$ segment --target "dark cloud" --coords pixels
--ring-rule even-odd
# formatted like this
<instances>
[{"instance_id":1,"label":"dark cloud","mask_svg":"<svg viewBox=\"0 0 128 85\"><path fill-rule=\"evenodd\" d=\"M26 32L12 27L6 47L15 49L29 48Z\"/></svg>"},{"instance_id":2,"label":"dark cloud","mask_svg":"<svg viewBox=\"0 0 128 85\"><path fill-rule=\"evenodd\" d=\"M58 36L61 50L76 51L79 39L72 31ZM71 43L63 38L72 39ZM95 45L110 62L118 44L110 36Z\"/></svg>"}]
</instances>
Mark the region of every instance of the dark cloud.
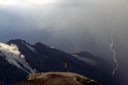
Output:
<instances>
[{"instance_id":1,"label":"dark cloud","mask_svg":"<svg viewBox=\"0 0 128 85\"><path fill-rule=\"evenodd\" d=\"M48 45L54 46L64 51L69 52L77 52L82 51L84 50L96 55L113 60L112 54L113 55L112 51L110 50L111 38L111 34L112 28L114 25L114 29L115 29L113 34L114 42L113 48L116 52L116 57L117 61L120 61L119 65L124 66L124 68L126 68L125 64L127 63L128 57L127 58L128 52L128 23L127 25L128 19L128 9L127 2L126 0L120 1L122 0L104 0L106 1L101 0L95 1L97 0L88 0L84 1L78 0L55 0L54 3L42 4L38 4L20 5L0 5L0 38L3 42L7 41L11 39L16 39L18 38L23 39L32 44L36 43L37 42L41 42Z\"/></svg>"},{"instance_id":2,"label":"dark cloud","mask_svg":"<svg viewBox=\"0 0 128 85\"><path fill-rule=\"evenodd\" d=\"M2 38L8 40L11 38L22 38L32 42L29 43L34 43L38 41L43 42L49 45L53 45L67 52L76 52L84 50L91 52L97 55L106 55L110 56L111 54L111 50L110 52L109 46L111 42L110 36L112 27L115 23L119 15L121 17L120 18L117 22L116 26L114 27L117 34L113 35L118 37L116 38L120 38L123 35L118 35L119 32L121 32L120 30L126 30L127 26L127 7L124 2L119 0L117 1L113 1L109 0L105 1L100 0L98 1L92 0L88 1L84 1L64 0L66 1L62 0L61 1L57 1L54 3L44 5L44 4L37 5L35 4L29 6L29 5L24 6L10 5L4 8L2 8L1 12L2 14L0 22L1 30L3 31L0 35L10 36ZM105 49L105 51L101 53L102 49ZM122 34L124 32L126 31L122 31ZM127 35L125 32L125 37Z\"/></svg>"}]
</instances>

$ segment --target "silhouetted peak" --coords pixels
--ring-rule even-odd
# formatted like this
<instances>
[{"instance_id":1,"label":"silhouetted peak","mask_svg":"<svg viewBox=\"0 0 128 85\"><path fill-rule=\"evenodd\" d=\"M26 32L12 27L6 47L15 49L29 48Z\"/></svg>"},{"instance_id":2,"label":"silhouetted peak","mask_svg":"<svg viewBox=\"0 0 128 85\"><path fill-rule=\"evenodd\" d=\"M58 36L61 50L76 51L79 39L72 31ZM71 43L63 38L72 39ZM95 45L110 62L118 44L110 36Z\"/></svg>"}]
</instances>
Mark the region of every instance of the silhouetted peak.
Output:
<instances>
[{"instance_id":1,"label":"silhouetted peak","mask_svg":"<svg viewBox=\"0 0 128 85\"><path fill-rule=\"evenodd\" d=\"M12 39L14 40L10 40L6 43L9 44L21 45L26 44L31 45L24 40L20 39Z\"/></svg>"},{"instance_id":2,"label":"silhouetted peak","mask_svg":"<svg viewBox=\"0 0 128 85\"><path fill-rule=\"evenodd\" d=\"M26 41L19 39L11 39L13 40L9 40L7 43L7 44L11 44L11 43L15 44L18 43L22 43L22 42L26 43Z\"/></svg>"},{"instance_id":3,"label":"silhouetted peak","mask_svg":"<svg viewBox=\"0 0 128 85\"><path fill-rule=\"evenodd\" d=\"M40 42L38 42L33 46L38 47L49 47L45 45Z\"/></svg>"}]
</instances>

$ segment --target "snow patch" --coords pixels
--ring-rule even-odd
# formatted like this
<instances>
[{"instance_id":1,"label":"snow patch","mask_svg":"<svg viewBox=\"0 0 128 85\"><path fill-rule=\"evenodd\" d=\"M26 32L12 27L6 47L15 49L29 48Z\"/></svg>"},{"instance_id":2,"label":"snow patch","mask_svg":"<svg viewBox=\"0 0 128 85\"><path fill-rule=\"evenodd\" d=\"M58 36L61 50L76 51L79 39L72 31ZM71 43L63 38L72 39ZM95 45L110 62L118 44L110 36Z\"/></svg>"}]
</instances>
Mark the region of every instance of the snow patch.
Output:
<instances>
[{"instance_id":1,"label":"snow patch","mask_svg":"<svg viewBox=\"0 0 128 85\"><path fill-rule=\"evenodd\" d=\"M11 64L12 64L19 68L28 73L35 73L33 70L26 61L25 58L25 56L20 53L22 52L19 51L17 46L13 44L10 45L3 43L0 42L0 50L2 53L2 55L4 55L6 60ZM25 69L27 69L31 72L29 72ZM22 65L23 66L20 65L21 63Z\"/></svg>"},{"instance_id":2,"label":"snow patch","mask_svg":"<svg viewBox=\"0 0 128 85\"><path fill-rule=\"evenodd\" d=\"M58 49L57 50L59 49L53 46L48 46L48 48L54 49Z\"/></svg>"},{"instance_id":3,"label":"snow patch","mask_svg":"<svg viewBox=\"0 0 128 85\"><path fill-rule=\"evenodd\" d=\"M25 43L21 40L21 42L27 46L28 48L34 52L36 52L34 47L31 46Z\"/></svg>"},{"instance_id":4,"label":"snow patch","mask_svg":"<svg viewBox=\"0 0 128 85\"><path fill-rule=\"evenodd\" d=\"M55 48L53 49L57 48L52 46L49 48Z\"/></svg>"},{"instance_id":5,"label":"snow patch","mask_svg":"<svg viewBox=\"0 0 128 85\"><path fill-rule=\"evenodd\" d=\"M34 68L34 72L37 72L36 68L35 70Z\"/></svg>"},{"instance_id":6,"label":"snow patch","mask_svg":"<svg viewBox=\"0 0 128 85\"><path fill-rule=\"evenodd\" d=\"M21 55L21 58L25 58L25 56L23 55Z\"/></svg>"},{"instance_id":7,"label":"snow patch","mask_svg":"<svg viewBox=\"0 0 128 85\"><path fill-rule=\"evenodd\" d=\"M72 56L73 56L78 59L78 60L83 61L91 65L98 65L98 63L97 62L93 60L88 58L84 58L77 55L72 54Z\"/></svg>"},{"instance_id":8,"label":"snow patch","mask_svg":"<svg viewBox=\"0 0 128 85\"><path fill-rule=\"evenodd\" d=\"M4 57L5 56L1 53L0 52L0 56Z\"/></svg>"},{"instance_id":9,"label":"snow patch","mask_svg":"<svg viewBox=\"0 0 128 85\"><path fill-rule=\"evenodd\" d=\"M18 47L16 45L12 44L11 45L5 44L0 42L0 50L3 50L7 52L12 53L15 55L19 55L21 53L18 51Z\"/></svg>"}]
</instances>

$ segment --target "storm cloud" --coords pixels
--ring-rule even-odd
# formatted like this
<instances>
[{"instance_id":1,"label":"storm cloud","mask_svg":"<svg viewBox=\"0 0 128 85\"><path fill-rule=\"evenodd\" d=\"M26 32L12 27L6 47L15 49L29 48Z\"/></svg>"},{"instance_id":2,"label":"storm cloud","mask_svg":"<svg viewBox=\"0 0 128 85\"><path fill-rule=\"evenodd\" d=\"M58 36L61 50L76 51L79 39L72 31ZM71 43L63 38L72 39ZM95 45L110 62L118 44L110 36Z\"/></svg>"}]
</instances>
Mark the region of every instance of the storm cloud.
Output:
<instances>
[{"instance_id":1,"label":"storm cloud","mask_svg":"<svg viewBox=\"0 0 128 85\"><path fill-rule=\"evenodd\" d=\"M113 54L110 49L112 28L114 25L114 31L113 35L114 43L113 48L116 52L116 57L117 61L120 61L123 66L122 68L126 68L126 64L128 60L128 33L127 35L128 29L128 16L127 18L128 12L128 4L127 6L128 1L126 0L72 0L20 0L6 0L2 1L2 0L0 2L0 41L5 42L6 42L11 39L22 39L32 44L34 44L37 42L41 42L47 45L54 46L64 51L73 53L74 52L87 51L95 55L112 60L113 60L112 54L113 56ZM124 74L127 70L123 72ZM120 68L120 64L119 62L119 66Z\"/></svg>"},{"instance_id":2,"label":"storm cloud","mask_svg":"<svg viewBox=\"0 0 128 85\"><path fill-rule=\"evenodd\" d=\"M19 38L24 39L29 42L34 44L35 42L39 41L45 44L55 46L67 52L78 52L84 50L97 54L107 54L108 56L109 50L109 46L111 42L110 35L112 30L112 26L115 24L116 20L117 20L117 22L115 27L114 36L115 40L120 40L116 43L123 43L124 41L128 42L127 38L126 40L124 39L128 37L126 31L128 31L127 26L128 28L127 21L127 10L128 6L126 4L127 1L115 0L114 1L108 0L104 1L100 0L97 1L93 0L89 0L83 1L79 0L73 1L75 0L46 0L48 1L42 0L35 1L33 0L17 0L8 1L10 0L0 1L0 7L1 17L0 24L1 34L0 32L1 37L1 41L9 41L7 40L14 38L12 39ZM102 50L103 49L107 50L105 52L101 52ZM118 20L117 19L120 15L120 17Z\"/></svg>"}]
</instances>

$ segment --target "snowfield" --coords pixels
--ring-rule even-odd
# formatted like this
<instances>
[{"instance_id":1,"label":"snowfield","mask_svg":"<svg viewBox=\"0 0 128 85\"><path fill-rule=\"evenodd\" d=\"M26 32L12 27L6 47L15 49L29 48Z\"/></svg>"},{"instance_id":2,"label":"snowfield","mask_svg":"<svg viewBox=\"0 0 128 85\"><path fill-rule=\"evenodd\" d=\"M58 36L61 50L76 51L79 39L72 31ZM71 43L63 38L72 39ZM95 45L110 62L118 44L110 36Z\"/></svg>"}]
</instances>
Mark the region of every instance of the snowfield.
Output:
<instances>
[{"instance_id":1,"label":"snowfield","mask_svg":"<svg viewBox=\"0 0 128 85\"><path fill-rule=\"evenodd\" d=\"M26 72L30 74L31 73L35 73L33 70L26 61L25 58L26 57L22 54L21 53L18 49L18 47L16 45L12 44L10 45L3 43L0 42L0 51L1 51L0 55L6 59L10 64L12 64ZM28 70L30 71L27 71Z\"/></svg>"},{"instance_id":2,"label":"snowfield","mask_svg":"<svg viewBox=\"0 0 128 85\"><path fill-rule=\"evenodd\" d=\"M73 56L78 59L78 60L83 61L91 65L98 65L98 63L97 62L93 60L88 58L84 58L77 55L72 54L72 56Z\"/></svg>"}]
</instances>

